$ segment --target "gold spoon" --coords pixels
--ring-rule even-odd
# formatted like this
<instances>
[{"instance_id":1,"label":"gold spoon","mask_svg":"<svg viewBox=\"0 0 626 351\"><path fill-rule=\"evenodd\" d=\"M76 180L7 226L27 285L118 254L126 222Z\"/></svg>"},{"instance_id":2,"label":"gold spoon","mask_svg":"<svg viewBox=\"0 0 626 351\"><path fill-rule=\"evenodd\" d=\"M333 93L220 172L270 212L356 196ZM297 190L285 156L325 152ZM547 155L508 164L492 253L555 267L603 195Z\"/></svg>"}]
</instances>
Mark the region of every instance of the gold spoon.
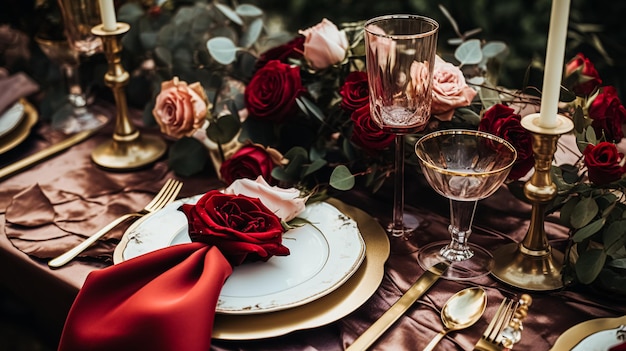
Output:
<instances>
[{"instance_id":1,"label":"gold spoon","mask_svg":"<svg viewBox=\"0 0 626 351\"><path fill-rule=\"evenodd\" d=\"M439 342L448 332L463 329L472 325L480 319L486 307L487 301L487 296L484 290L478 287L467 288L458 292L449 298L441 311L441 318L445 328L439 332L424 349L424 351L432 351Z\"/></svg>"}]
</instances>

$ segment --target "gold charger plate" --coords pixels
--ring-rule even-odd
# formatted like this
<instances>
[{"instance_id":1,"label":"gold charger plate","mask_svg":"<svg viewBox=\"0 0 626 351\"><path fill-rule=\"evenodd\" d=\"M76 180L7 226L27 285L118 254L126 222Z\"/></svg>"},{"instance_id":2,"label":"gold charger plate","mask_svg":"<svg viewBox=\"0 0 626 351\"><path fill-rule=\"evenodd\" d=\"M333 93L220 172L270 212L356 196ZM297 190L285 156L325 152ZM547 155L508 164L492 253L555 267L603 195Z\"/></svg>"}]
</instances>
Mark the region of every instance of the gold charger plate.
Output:
<instances>
[{"instance_id":1,"label":"gold charger plate","mask_svg":"<svg viewBox=\"0 0 626 351\"><path fill-rule=\"evenodd\" d=\"M0 138L0 155L10 150L18 145L28 137L32 128L38 122L38 113L34 106L24 99L19 100L23 104L25 117L22 120L15 128Z\"/></svg>"},{"instance_id":2,"label":"gold charger plate","mask_svg":"<svg viewBox=\"0 0 626 351\"><path fill-rule=\"evenodd\" d=\"M595 333L605 330L613 329L618 327L621 325L626 324L626 316L611 318L602 318L594 319L580 323L567 330L559 337L550 351L570 351L586 338Z\"/></svg>"},{"instance_id":3,"label":"gold charger plate","mask_svg":"<svg viewBox=\"0 0 626 351\"><path fill-rule=\"evenodd\" d=\"M363 211L335 199L326 200L356 222L358 226L366 246L365 259L358 270L340 287L331 293L310 303L290 309L269 313L249 315L230 315L216 314L212 338L227 340L246 340L261 339L285 335L291 332L323 326L339 320L355 310L368 300L378 288L384 275L384 265L389 255L390 247L386 232L373 218Z\"/></svg>"}]
</instances>

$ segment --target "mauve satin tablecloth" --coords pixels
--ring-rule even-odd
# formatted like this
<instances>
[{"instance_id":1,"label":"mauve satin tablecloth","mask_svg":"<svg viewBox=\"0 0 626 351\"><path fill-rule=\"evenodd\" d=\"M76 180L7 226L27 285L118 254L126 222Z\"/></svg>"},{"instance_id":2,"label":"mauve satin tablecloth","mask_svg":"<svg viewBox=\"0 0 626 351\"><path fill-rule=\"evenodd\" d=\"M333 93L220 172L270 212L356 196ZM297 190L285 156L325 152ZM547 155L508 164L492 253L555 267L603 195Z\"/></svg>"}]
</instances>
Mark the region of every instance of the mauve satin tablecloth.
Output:
<instances>
[{"instance_id":1,"label":"mauve satin tablecloth","mask_svg":"<svg viewBox=\"0 0 626 351\"><path fill-rule=\"evenodd\" d=\"M121 225L79 259L56 271L47 267L45 257L52 257L123 213L140 209L152 198L167 178L174 177L163 159L146 169L132 172L107 172L93 165L89 157L91 149L111 137L111 124L88 140L34 167L0 182L0 232L0 283L23 298L39 313L32 318L42 318L59 335L72 302L89 272L110 265L113 249L129 223ZM344 318L325 326L264 340L244 341L213 340L212 350L341 350L351 343L403 294L423 272L416 261L416 254L392 254L385 266L385 275L379 288L365 304ZM451 333L438 345L437 350L471 350L504 296L518 295L524 292L505 286L489 276L473 282L438 281L373 347L377 350L413 350L423 348L442 327L439 315L441 307L452 294L465 287L479 284L487 290L489 298L486 314L473 326L463 331ZM548 350L565 330L580 322L599 317L614 317L626 314L624 301L612 301L583 291L563 290L546 293L531 293L533 300L529 315L525 322L522 341L515 348L521 350ZM489 199L481 202L477 210L472 241L492 249L523 238L528 226L530 206L515 200L504 187ZM419 209L425 222L417 235L422 244L434 240L447 240L447 201L432 191L412 170L408 170L406 200ZM1 167L47 145L57 137L43 124L19 147L0 156ZM364 210L373 216L389 214L391 201L358 190L338 196L342 201ZM185 183L180 197L192 196L222 186L210 166L203 175L180 179ZM567 238L567 230L556 224L555 218L549 218L546 227L549 239L556 248L563 248Z\"/></svg>"}]
</instances>

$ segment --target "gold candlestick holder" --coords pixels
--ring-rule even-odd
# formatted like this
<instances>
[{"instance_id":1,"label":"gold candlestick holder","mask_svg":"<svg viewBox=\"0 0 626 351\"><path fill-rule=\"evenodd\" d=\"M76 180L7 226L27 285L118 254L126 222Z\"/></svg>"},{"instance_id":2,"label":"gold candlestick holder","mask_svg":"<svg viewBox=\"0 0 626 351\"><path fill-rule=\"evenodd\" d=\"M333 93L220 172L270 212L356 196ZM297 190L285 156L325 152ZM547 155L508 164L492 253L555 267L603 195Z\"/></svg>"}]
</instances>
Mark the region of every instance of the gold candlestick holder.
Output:
<instances>
[{"instance_id":1,"label":"gold candlestick holder","mask_svg":"<svg viewBox=\"0 0 626 351\"><path fill-rule=\"evenodd\" d=\"M104 77L105 84L112 89L116 106L116 115L114 131L112 139L96 147L91 155L93 162L104 168L115 170L125 170L138 169L154 162L164 155L167 147L164 141L157 136L143 135L137 130L128 116L125 88L129 80L129 74L121 64L121 55L122 49L121 38L131 27L126 23L118 22L116 30L112 31L105 31L102 24L92 28L92 34L102 38L104 51L108 64L108 69Z\"/></svg>"},{"instance_id":2,"label":"gold candlestick holder","mask_svg":"<svg viewBox=\"0 0 626 351\"><path fill-rule=\"evenodd\" d=\"M493 253L494 263L493 276L502 282L521 289L532 291L547 291L559 289L563 286L561 275L564 254L552 248L548 241L544 227L544 219L546 206L556 197L557 189L551 178L550 171L558 140L561 135L570 132L573 128L573 122L566 117L557 115L557 128L545 128L538 126L539 114L535 113L522 118L522 126L533 134L533 148L535 160L535 172L525 184L524 193L532 203L531 218L529 228L523 240L519 243L514 243L502 246Z\"/></svg>"}]
</instances>

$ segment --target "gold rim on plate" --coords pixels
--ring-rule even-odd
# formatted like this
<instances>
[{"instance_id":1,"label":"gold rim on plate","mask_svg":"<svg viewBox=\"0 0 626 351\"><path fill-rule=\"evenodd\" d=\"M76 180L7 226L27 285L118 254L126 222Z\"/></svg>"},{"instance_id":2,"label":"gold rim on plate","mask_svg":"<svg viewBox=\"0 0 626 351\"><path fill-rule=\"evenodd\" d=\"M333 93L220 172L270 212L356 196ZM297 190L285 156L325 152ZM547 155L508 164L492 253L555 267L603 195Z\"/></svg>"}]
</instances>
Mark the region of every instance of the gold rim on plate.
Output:
<instances>
[{"instance_id":1,"label":"gold rim on plate","mask_svg":"<svg viewBox=\"0 0 626 351\"><path fill-rule=\"evenodd\" d=\"M559 337L550 351L570 351L586 338L597 332L616 328L626 323L626 316L610 318L598 318L582 322L568 329Z\"/></svg>"},{"instance_id":2,"label":"gold rim on plate","mask_svg":"<svg viewBox=\"0 0 626 351\"><path fill-rule=\"evenodd\" d=\"M12 131L4 135L0 139L0 155L10 150L18 145L28 137L32 128L38 122L38 113L34 106L24 99L20 99L20 103L24 106L24 114L25 116Z\"/></svg>"}]
</instances>

